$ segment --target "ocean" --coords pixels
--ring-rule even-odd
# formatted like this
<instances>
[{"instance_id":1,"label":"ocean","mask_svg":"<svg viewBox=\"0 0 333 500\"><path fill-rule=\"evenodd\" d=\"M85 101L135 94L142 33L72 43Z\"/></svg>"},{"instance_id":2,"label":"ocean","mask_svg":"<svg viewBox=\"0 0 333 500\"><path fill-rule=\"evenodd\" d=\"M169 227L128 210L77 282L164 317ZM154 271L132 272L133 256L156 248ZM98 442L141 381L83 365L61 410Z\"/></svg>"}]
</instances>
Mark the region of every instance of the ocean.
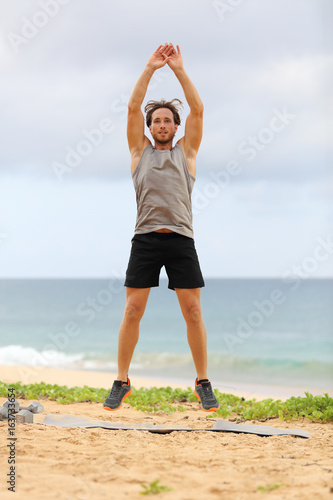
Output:
<instances>
[{"instance_id":1,"label":"ocean","mask_svg":"<svg viewBox=\"0 0 333 500\"><path fill-rule=\"evenodd\" d=\"M333 380L333 280L325 279L206 279L206 285L201 292L203 313L208 339L208 374L216 387L231 388L243 385L295 386L306 390L313 387L331 389ZM116 372L118 332L123 313L126 293L122 278L111 279L2 280L0 284L0 365L33 365L60 368L106 371ZM161 278L160 287L151 289L146 311L140 326L140 338L131 364L130 375L194 384L195 370L186 337L186 326L181 313L175 292L167 289L167 281Z\"/></svg>"}]
</instances>

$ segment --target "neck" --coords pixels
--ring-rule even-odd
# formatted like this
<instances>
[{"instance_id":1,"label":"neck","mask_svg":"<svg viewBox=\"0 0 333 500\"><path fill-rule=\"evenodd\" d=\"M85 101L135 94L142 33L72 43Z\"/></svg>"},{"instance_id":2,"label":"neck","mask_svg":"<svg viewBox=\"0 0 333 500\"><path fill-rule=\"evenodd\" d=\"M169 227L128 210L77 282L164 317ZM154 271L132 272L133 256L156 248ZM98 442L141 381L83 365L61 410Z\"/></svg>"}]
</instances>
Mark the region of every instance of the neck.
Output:
<instances>
[{"instance_id":1,"label":"neck","mask_svg":"<svg viewBox=\"0 0 333 500\"><path fill-rule=\"evenodd\" d=\"M155 141L154 148L157 150L171 150L172 148L172 140L167 143L162 143Z\"/></svg>"}]
</instances>

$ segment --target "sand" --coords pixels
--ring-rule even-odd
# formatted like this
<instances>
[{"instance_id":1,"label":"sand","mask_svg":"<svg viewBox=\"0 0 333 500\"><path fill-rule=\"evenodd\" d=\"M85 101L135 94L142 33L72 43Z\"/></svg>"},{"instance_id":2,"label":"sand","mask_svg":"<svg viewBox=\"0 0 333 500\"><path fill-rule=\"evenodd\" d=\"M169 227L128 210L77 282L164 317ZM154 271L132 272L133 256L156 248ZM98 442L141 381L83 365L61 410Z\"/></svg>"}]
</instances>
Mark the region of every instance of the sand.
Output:
<instances>
[{"instance_id":1,"label":"sand","mask_svg":"<svg viewBox=\"0 0 333 500\"><path fill-rule=\"evenodd\" d=\"M313 437L308 439L285 436L260 437L255 435L227 433L191 432L175 432L168 434L154 434L147 431L134 431L53 427L40 425L47 413L86 416L96 419L129 424L146 423L152 424L186 426L196 428L209 428L214 424L200 408L198 403L182 403L187 412L175 412L171 416L163 413L151 414L135 411L126 401L118 412L106 412L100 403L78 403L67 405L60 405L53 401L43 400L44 412L34 416L34 424L17 424L15 428L15 495L7 490L6 476L9 472L8 422L0 422L1 448L0 467L1 473L0 498L76 500L96 499L133 500L144 498L142 485L157 481L173 489L150 497L169 500L264 499L333 499L333 424L319 424L300 419L289 422L272 419L262 424L283 428L296 428L309 431ZM40 380L61 385L86 385L108 388L114 374L108 374L109 380L100 372L71 372L62 370L42 369L30 374L29 383ZM0 380L4 382L14 382L22 379L22 367L0 367ZM171 383L132 378L132 384L136 387L158 385L162 387ZM257 488L283 484L272 491L261 492ZM30 402L18 400L26 406ZM0 398L1 406L6 398Z\"/></svg>"}]
</instances>

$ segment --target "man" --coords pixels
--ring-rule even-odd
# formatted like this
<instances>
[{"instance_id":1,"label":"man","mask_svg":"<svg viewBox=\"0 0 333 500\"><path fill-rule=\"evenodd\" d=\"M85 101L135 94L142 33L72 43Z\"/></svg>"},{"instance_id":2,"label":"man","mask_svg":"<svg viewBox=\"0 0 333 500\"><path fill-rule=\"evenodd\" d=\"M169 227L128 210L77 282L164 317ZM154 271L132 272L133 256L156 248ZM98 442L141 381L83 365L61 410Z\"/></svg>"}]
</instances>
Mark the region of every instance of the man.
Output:
<instances>
[{"instance_id":1,"label":"man","mask_svg":"<svg viewBox=\"0 0 333 500\"><path fill-rule=\"evenodd\" d=\"M135 86L128 104L128 121L127 134L131 160L131 172L136 193L137 217L130 258L126 274L126 305L119 333L118 366L118 375L103 406L108 410L116 410L121 407L123 401L131 392L128 370L139 335L139 324L144 313L151 287L158 286L160 269L164 264L169 280L169 288L176 291L180 306L187 325L187 336L197 373L195 392L204 411L213 411L219 408L206 372L207 366L206 330L202 317L200 298L200 289L204 284L194 244L192 222L191 195L196 173L196 157L202 137L203 105L196 89L184 69L179 45L176 50L172 44L163 44L151 55L144 70ZM146 106L146 123L154 140L154 147L144 133L144 118L141 108L150 80L155 71L167 63L181 84L190 109L185 126L185 134L173 148L172 143L180 122L177 106L182 104L177 98L172 101L149 101Z\"/></svg>"}]
</instances>

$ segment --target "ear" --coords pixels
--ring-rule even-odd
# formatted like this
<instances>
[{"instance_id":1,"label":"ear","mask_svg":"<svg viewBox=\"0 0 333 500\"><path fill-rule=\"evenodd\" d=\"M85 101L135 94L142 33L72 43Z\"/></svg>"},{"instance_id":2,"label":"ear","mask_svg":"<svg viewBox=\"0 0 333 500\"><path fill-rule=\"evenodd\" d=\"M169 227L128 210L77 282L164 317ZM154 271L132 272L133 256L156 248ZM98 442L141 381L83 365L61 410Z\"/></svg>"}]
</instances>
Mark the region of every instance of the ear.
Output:
<instances>
[{"instance_id":1,"label":"ear","mask_svg":"<svg viewBox=\"0 0 333 500\"><path fill-rule=\"evenodd\" d=\"M175 132L177 132L178 126L179 125L175 124Z\"/></svg>"}]
</instances>

